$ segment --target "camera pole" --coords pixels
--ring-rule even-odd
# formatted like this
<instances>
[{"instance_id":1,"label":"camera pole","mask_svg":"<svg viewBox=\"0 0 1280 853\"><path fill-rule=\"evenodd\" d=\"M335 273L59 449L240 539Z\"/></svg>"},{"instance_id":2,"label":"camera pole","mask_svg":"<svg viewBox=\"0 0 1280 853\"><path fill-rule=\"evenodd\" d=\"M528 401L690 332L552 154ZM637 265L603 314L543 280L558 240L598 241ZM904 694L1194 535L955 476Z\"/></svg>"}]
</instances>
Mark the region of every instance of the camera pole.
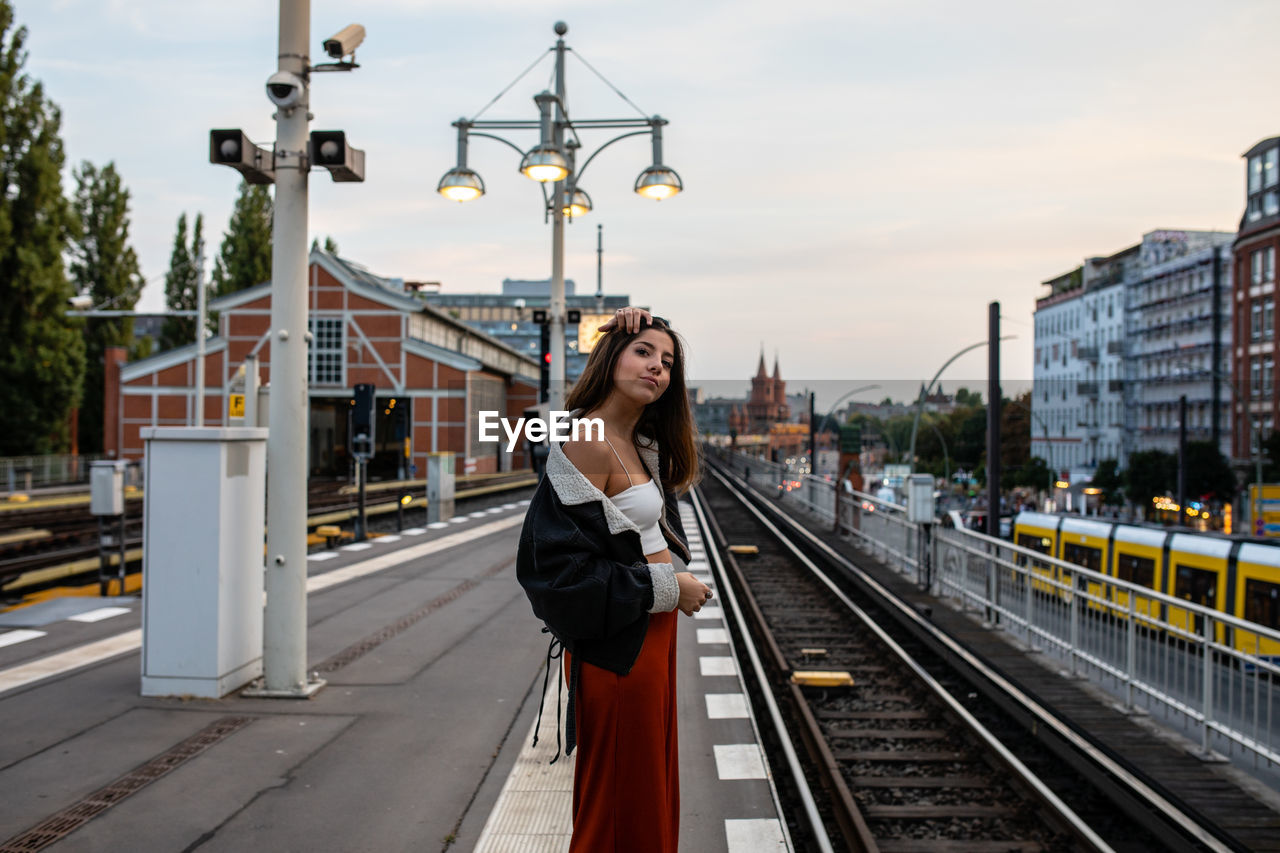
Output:
<instances>
[{"instance_id":1,"label":"camera pole","mask_svg":"<svg viewBox=\"0 0 1280 853\"><path fill-rule=\"evenodd\" d=\"M279 0L278 70L296 75L304 82L297 105L276 109L275 190L273 222L269 431L267 456L268 500L267 564L265 569L266 605L264 624L264 690L257 694L304 699L324 685L324 680L308 681L306 670L306 442L297 438L306 434L308 419L307 360L308 169L309 79L310 0Z\"/></svg>"}]
</instances>

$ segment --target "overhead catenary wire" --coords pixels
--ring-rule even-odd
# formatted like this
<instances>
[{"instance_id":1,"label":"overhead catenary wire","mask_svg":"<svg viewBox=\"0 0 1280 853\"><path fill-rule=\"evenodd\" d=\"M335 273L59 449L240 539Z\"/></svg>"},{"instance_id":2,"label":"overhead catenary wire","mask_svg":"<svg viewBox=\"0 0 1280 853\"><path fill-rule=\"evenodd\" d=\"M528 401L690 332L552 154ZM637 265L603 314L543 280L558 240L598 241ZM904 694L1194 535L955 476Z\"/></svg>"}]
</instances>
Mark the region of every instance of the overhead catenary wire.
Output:
<instances>
[{"instance_id":1,"label":"overhead catenary wire","mask_svg":"<svg viewBox=\"0 0 1280 853\"><path fill-rule=\"evenodd\" d=\"M509 84L504 88L479 110L470 120L475 121L522 79L526 76L541 62L549 55L554 52L554 48L544 51L519 75Z\"/></svg>"},{"instance_id":2,"label":"overhead catenary wire","mask_svg":"<svg viewBox=\"0 0 1280 853\"><path fill-rule=\"evenodd\" d=\"M642 110L597 70L584 58L576 51L571 48L567 49L616 94L640 114L643 118L648 118L649 114Z\"/></svg>"}]
</instances>

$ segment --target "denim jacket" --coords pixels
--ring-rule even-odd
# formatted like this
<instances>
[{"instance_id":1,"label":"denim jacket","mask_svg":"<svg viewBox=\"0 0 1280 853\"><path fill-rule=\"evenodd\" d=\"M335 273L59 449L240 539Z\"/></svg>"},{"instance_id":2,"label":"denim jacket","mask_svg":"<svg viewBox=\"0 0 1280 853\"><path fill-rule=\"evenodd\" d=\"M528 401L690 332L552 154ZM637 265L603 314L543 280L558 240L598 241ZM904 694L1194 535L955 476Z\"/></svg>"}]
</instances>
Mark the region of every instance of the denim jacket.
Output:
<instances>
[{"instance_id":1,"label":"denim jacket","mask_svg":"<svg viewBox=\"0 0 1280 853\"><path fill-rule=\"evenodd\" d=\"M673 564L650 564L645 560L638 528L568 460L559 444L552 442L544 476L531 499L521 533L516 564L517 576L535 612L558 643L574 657L570 676L566 755L572 751L575 741L574 709L578 666L582 661L625 676L637 660L646 635L649 613L674 610L679 594L674 572L683 570L690 556L674 493L664 487L664 508L659 524L673 557ZM652 477L662 484L657 444L638 447L640 457Z\"/></svg>"}]
</instances>

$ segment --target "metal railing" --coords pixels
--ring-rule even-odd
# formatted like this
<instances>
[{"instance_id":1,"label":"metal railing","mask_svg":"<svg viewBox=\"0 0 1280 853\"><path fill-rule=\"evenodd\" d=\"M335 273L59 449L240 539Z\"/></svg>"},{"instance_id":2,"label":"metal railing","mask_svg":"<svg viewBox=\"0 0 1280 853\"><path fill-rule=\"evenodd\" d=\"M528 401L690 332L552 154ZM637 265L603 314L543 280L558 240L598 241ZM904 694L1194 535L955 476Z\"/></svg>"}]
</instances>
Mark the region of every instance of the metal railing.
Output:
<instances>
[{"instance_id":1,"label":"metal railing","mask_svg":"<svg viewBox=\"0 0 1280 853\"><path fill-rule=\"evenodd\" d=\"M1201 753L1219 752L1252 760L1254 766L1280 764L1280 632L1224 613L1046 555L1038 551L959 527L936 524L928 531L906 520L906 508L861 492L844 491L840 500L840 529L883 562L994 627L1012 634L1030 650L1057 658L1067 675L1090 679L1115 696L1126 713L1157 713L1199 735ZM834 525L835 484L816 477L794 475L766 460L716 451L734 472L782 503L810 511Z\"/></svg>"},{"instance_id":2,"label":"metal railing","mask_svg":"<svg viewBox=\"0 0 1280 853\"><path fill-rule=\"evenodd\" d=\"M87 483L89 479L90 463L107 457L100 455L63 455L0 457L0 488L10 493L57 485Z\"/></svg>"}]
</instances>

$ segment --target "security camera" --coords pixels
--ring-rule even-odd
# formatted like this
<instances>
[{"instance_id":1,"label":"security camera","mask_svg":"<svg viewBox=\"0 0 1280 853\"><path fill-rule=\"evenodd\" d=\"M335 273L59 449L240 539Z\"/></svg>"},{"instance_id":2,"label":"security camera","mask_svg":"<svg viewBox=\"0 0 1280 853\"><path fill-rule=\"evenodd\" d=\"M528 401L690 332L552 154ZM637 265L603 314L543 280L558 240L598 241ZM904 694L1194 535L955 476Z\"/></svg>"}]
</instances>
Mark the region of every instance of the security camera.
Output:
<instances>
[{"instance_id":1,"label":"security camera","mask_svg":"<svg viewBox=\"0 0 1280 853\"><path fill-rule=\"evenodd\" d=\"M351 24L323 42L323 47L330 58L339 59L345 56L352 55L365 38L366 34L365 28L358 24Z\"/></svg>"},{"instance_id":2,"label":"security camera","mask_svg":"<svg viewBox=\"0 0 1280 853\"><path fill-rule=\"evenodd\" d=\"M306 87L305 82L296 74L286 71L278 71L269 77L266 86L267 93L270 100L279 107L286 110L294 108L302 102Z\"/></svg>"}]
</instances>

